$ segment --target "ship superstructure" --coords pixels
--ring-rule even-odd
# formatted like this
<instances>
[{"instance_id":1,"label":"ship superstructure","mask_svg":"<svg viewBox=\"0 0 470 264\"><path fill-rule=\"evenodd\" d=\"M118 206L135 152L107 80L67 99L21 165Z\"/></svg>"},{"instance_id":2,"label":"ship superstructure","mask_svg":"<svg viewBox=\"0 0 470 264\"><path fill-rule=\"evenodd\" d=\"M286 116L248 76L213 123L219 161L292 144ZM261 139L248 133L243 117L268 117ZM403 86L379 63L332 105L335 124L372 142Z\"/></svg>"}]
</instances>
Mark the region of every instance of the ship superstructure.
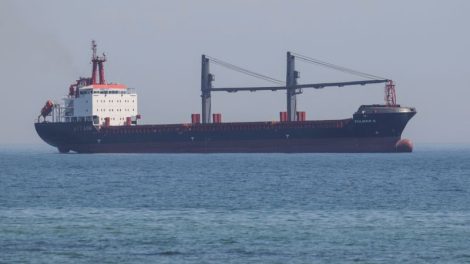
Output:
<instances>
[{"instance_id":1,"label":"ship superstructure","mask_svg":"<svg viewBox=\"0 0 470 264\"><path fill-rule=\"evenodd\" d=\"M58 148L60 152L73 151L83 153L112 152L160 152L167 153L204 152L410 152L412 148L411 141L401 139L401 134L407 123L417 112L414 107L402 107L396 103L395 84L390 80L327 63L296 53L287 52L287 73L285 82L256 73L202 54L201 83L201 114L197 113L191 115L191 124L145 125L138 125L139 114L136 91L122 84L106 82L104 70L105 55L97 56L96 43L92 41L92 75L88 78L80 78L69 87L69 92L62 105L48 100L42 110L35 127L40 137L49 144ZM296 96L302 93L303 89L309 88L320 89L328 87L337 87L372 84L385 83L385 105L362 105L352 118L336 120L307 120L305 111L297 111ZM287 110L280 113L280 121L264 122L222 122L221 113L211 113L211 92L273 91L286 90L287 98ZM295 58L308 62L351 73L369 79L359 81L305 84L298 84L299 72L295 70ZM214 76L210 72L210 62L256 77L275 82L277 86L251 87L213 87Z\"/></svg>"},{"instance_id":2,"label":"ship superstructure","mask_svg":"<svg viewBox=\"0 0 470 264\"><path fill-rule=\"evenodd\" d=\"M95 125L110 126L129 125L135 122L138 116L137 99L137 95L133 89L121 84L93 84L80 87L78 85L76 90L64 99L64 109L63 122L82 122L86 121L91 122Z\"/></svg>"},{"instance_id":3,"label":"ship superstructure","mask_svg":"<svg viewBox=\"0 0 470 264\"><path fill-rule=\"evenodd\" d=\"M57 104L50 105L52 116L54 122L76 123L79 122L91 122L97 126L119 126L136 124L136 120L140 117L138 114L138 98L134 88L129 88L125 85L117 83L107 83L105 80L104 63L107 60L105 54L98 56L95 41L92 41L92 47L93 55L91 60L92 64L92 74L90 78L79 78L75 83L70 85L68 94L64 101L63 105ZM41 114L44 119L47 115Z\"/></svg>"}]
</instances>

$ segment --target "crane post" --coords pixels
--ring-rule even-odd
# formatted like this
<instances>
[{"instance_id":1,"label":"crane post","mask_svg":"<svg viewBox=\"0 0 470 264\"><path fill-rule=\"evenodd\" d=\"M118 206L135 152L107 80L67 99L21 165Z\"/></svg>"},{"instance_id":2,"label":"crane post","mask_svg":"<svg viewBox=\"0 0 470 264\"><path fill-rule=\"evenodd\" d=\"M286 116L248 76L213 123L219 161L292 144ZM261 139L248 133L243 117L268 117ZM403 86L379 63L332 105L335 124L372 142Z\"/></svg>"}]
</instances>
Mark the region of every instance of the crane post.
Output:
<instances>
[{"instance_id":1,"label":"crane post","mask_svg":"<svg viewBox=\"0 0 470 264\"><path fill-rule=\"evenodd\" d=\"M213 76L209 71L209 59L204 55L202 55L201 68L201 86L202 118L202 122L203 124L210 123L211 121L211 92L212 86Z\"/></svg>"},{"instance_id":2,"label":"crane post","mask_svg":"<svg viewBox=\"0 0 470 264\"><path fill-rule=\"evenodd\" d=\"M387 80L387 82L385 86L385 104L388 106L396 106L396 100L395 83L391 80Z\"/></svg>"},{"instance_id":3,"label":"crane post","mask_svg":"<svg viewBox=\"0 0 470 264\"><path fill-rule=\"evenodd\" d=\"M295 69L295 57L290 53L292 52L287 52L287 66L286 77L287 111L287 115L288 121L297 121L297 107L296 94L300 93L300 89L296 89L297 81L298 76L299 78L299 73Z\"/></svg>"}]
</instances>

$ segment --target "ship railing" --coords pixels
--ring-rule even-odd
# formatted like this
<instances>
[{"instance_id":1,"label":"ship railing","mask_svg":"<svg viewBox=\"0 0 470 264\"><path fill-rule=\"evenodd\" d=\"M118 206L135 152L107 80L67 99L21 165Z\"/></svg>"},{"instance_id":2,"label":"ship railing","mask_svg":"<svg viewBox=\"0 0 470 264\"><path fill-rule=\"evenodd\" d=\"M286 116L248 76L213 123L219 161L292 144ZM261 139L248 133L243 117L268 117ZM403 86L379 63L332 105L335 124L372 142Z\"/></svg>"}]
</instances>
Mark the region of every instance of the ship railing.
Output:
<instances>
[{"instance_id":1,"label":"ship railing","mask_svg":"<svg viewBox=\"0 0 470 264\"><path fill-rule=\"evenodd\" d=\"M54 103L52 109L52 110L48 115L43 118L43 122L58 123L63 122L65 121L65 117L69 112L70 114L70 107L66 107L61 105L57 103ZM41 114L36 121L37 122L39 123L41 118Z\"/></svg>"}]
</instances>

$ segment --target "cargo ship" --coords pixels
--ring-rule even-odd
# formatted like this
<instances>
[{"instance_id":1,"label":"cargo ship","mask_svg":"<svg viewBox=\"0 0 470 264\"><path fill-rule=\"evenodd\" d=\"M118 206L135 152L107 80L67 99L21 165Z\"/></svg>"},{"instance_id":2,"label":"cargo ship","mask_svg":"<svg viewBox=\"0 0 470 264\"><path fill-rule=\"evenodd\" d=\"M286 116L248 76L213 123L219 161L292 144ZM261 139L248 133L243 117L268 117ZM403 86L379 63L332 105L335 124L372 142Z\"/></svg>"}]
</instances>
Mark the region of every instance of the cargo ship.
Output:
<instances>
[{"instance_id":1,"label":"cargo ship","mask_svg":"<svg viewBox=\"0 0 470 264\"><path fill-rule=\"evenodd\" d=\"M412 152L413 146L410 140L400 138L408 122L416 113L416 108L400 106L396 103L395 84L390 80L327 63L297 53L287 52L287 81L283 82L202 54L201 81L201 113L191 114L191 123L177 124L141 124L141 116L138 110L138 98L136 90L119 83L106 83L104 67L106 56L97 55L96 42L92 41L92 77L81 77L69 87L68 93L61 104L48 100L42 109L35 123L35 129L42 140L54 147L61 153L75 152L80 153L313 153L320 152L343 153L378 152ZM337 87L372 84L385 83L385 104L363 105L349 118L334 120L307 120L305 112L297 111L296 97L306 88L322 89L328 87ZM222 122L222 115L218 113L211 113L211 92L275 91L285 91L287 95L287 110L279 113L279 121L245 122ZM366 77L367 80L346 82L298 84L299 72L295 70L295 58ZM209 65L212 62L249 75L278 83L276 86L256 87L235 87L217 88L213 87L214 76L210 72Z\"/></svg>"}]
</instances>

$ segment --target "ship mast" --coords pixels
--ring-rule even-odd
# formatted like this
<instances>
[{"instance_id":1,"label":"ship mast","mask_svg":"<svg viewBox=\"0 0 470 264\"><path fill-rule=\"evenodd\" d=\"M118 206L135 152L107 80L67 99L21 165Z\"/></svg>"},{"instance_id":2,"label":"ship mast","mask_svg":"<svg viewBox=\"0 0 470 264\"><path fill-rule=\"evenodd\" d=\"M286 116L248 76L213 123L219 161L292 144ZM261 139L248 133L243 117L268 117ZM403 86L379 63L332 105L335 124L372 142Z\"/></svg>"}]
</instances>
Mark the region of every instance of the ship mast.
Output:
<instances>
[{"instance_id":1,"label":"ship mast","mask_svg":"<svg viewBox=\"0 0 470 264\"><path fill-rule=\"evenodd\" d=\"M93 54L92 57L91 61L93 66L92 67L92 74L91 83L94 84L106 84L104 73L104 63L106 60L106 56L103 52L102 56L98 56L97 53L97 45L95 40L92 40L92 44L91 45ZM99 78L99 82L97 82L97 70L98 72Z\"/></svg>"}]
</instances>

